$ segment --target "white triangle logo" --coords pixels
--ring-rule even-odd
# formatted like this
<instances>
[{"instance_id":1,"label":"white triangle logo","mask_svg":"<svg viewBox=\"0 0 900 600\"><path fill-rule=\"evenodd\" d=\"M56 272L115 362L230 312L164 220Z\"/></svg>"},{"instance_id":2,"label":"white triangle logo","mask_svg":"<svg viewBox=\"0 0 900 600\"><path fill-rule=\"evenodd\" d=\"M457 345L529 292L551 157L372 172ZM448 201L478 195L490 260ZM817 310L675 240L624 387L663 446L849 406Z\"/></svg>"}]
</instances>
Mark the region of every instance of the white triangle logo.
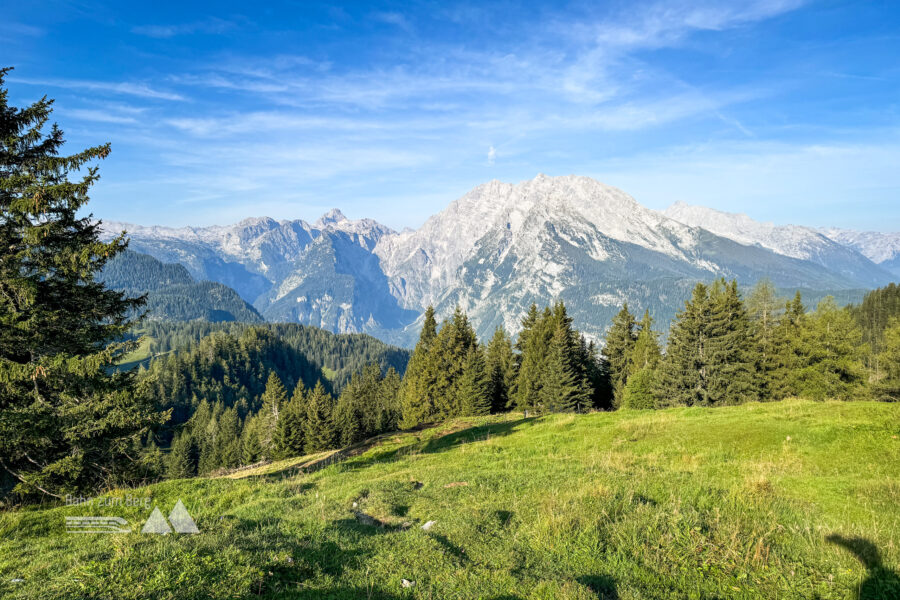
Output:
<instances>
[{"instance_id":1,"label":"white triangle logo","mask_svg":"<svg viewBox=\"0 0 900 600\"><path fill-rule=\"evenodd\" d=\"M194 534L199 533L199 530L180 498L173 509L167 517L175 532L186 534Z\"/></svg>"},{"instance_id":2,"label":"white triangle logo","mask_svg":"<svg viewBox=\"0 0 900 600\"><path fill-rule=\"evenodd\" d=\"M154 509L141 531L143 534L160 534L164 535L172 532L172 530L165 518L159 510L158 507L154 507Z\"/></svg>"},{"instance_id":3,"label":"white triangle logo","mask_svg":"<svg viewBox=\"0 0 900 600\"><path fill-rule=\"evenodd\" d=\"M147 534L160 534L164 535L173 532L188 534L195 534L200 532L181 500L179 499L169 515L167 521L160 511L158 507L154 507L153 511L144 526L141 532Z\"/></svg>"}]
</instances>

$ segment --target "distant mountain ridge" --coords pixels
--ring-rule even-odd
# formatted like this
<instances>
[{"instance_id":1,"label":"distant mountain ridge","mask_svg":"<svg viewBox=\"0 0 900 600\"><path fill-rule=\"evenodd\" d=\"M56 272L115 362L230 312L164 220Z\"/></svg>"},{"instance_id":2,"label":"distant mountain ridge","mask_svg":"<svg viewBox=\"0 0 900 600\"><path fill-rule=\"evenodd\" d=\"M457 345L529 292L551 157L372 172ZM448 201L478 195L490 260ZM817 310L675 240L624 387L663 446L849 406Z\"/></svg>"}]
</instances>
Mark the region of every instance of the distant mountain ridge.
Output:
<instances>
[{"instance_id":1,"label":"distant mountain ridge","mask_svg":"<svg viewBox=\"0 0 900 600\"><path fill-rule=\"evenodd\" d=\"M480 185L428 219L420 229L397 232L370 219L349 220L336 208L312 224L302 220L247 219L230 226L171 228L104 223L108 234L128 230L132 248L167 262L179 262L196 278L221 282L234 288L268 320L305 323L338 332L365 332L405 346L414 342L423 309L433 303L440 317L448 316L458 303L469 312L482 336L500 324L514 334L528 305L563 299L570 308L577 326L596 339L602 335L612 315L625 300L636 310L650 309L662 329L679 308L695 282L725 276L749 285L766 276L780 288L846 292L874 287L888 282L894 276L855 249L811 228L757 223L744 216L677 204L664 212L648 209L624 192L584 176L538 177L515 184L493 181Z\"/></svg>"},{"instance_id":2,"label":"distant mountain ridge","mask_svg":"<svg viewBox=\"0 0 900 600\"><path fill-rule=\"evenodd\" d=\"M183 265L164 263L151 256L127 250L109 261L98 277L110 288L126 292L131 296L147 295L146 305L142 309L150 320L229 322L259 323L263 321L262 317L231 288L221 283L210 281L197 282Z\"/></svg>"}]
</instances>

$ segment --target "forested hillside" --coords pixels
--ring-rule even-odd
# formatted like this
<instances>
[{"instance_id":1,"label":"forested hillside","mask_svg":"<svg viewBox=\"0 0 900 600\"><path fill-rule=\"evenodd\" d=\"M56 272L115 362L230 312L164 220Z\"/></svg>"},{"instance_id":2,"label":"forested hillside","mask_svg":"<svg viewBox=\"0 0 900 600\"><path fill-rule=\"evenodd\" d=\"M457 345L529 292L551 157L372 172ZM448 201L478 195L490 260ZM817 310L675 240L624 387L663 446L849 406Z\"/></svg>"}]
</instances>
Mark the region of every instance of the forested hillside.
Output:
<instances>
[{"instance_id":1,"label":"forested hillside","mask_svg":"<svg viewBox=\"0 0 900 600\"><path fill-rule=\"evenodd\" d=\"M232 289L221 283L209 281L196 282L182 265L164 263L148 255L127 250L109 260L97 278L111 289L125 292L133 296L148 295L143 309L148 320L190 321L199 320L214 322L238 321L252 323L263 322L262 317Z\"/></svg>"}]
</instances>

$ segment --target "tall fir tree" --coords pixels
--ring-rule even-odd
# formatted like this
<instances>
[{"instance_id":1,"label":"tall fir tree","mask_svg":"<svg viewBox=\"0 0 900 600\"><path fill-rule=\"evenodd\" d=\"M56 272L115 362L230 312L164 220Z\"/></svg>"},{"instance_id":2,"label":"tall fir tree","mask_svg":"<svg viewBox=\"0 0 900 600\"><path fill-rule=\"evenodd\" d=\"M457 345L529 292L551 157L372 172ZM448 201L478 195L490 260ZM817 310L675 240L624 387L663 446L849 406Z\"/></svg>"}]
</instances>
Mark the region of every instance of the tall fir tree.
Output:
<instances>
[{"instance_id":1,"label":"tall fir tree","mask_svg":"<svg viewBox=\"0 0 900 600\"><path fill-rule=\"evenodd\" d=\"M880 345L881 351L879 355L880 370L872 386L873 390L873 397L877 400L895 402L900 401L900 318L895 318L890 321L880 336Z\"/></svg>"},{"instance_id":2,"label":"tall fir tree","mask_svg":"<svg viewBox=\"0 0 900 600\"><path fill-rule=\"evenodd\" d=\"M661 359L661 351L658 339L658 333L652 329L653 324L653 320L647 309L638 325L636 337L629 366L629 377L640 370L647 369L656 369Z\"/></svg>"},{"instance_id":3,"label":"tall fir tree","mask_svg":"<svg viewBox=\"0 0 900 600\"><path fill-rule=\"evenodd\" d=\"M677 314L671 326L665 357L660 366L660 379L662 392L657 402L663 406L708 404L708 370L707 325L710 314L710 303L708 287L699 282L693 289L691 299L685 302L685 308Z\"/></svg>"},{"instance_id":4,"label":"tall fir tree","mask_svg":"<svg viewBox=\"0 0 900 600\"><path fill-rule=\"evenodd\" d=\"M801 367L798 373L800 395L817 400L832 399L846 400L858 398L865 392L866 372L863 360L867 349L862 340L862 332L847 309L838 307L833 298L829 296L820 302L811 317L805 321L806 326L801 329Z\"/></svg>"},{"instance_id":5,"label":"tall fir tree","mask_svg":"<svg viewBox=\"0 0 900 600\"><path fill-rule=\"evenodd\" d=\"M486 375L484 353L480 346L476 344L469 347L456 389L457 398L458 414L464 416L486 415L490 412L491 404L489 393L488 379Z\"/></svg>"},{"instance_id":6,"label":"tall fir tree","mask_svg":"<svg viewBox=\"0 0 900 600\"><path fill-rule=\"evenodd\" d=\"M778 353L776 337L776 330L784 304L779 302L774 285L769 279L762 279L752 289L746 301L747 312L752 324L752 333L756 348L756 362L755 369L757 373L758 386L760 399L767 400L773 399L774 392L771 386L773 374L778 365Z\"/></svg>"},{"instance_id":7,"label":"tall fir tree","mask_svg":"<svg viewBox=\"0 0 900 600\"><path fill-rule=\"evenodd\" d=\"M492 413L502 412L510 407L516 376L516 363L511 340L502 327L497 327L488 345L486 355L486 369L488 381L489 395Z\"/></svg>"},{"instance_id":8,"label":"tall fir tree","mask_svg":"<svg viewBox=\"0 0 900 600\"><path fill-rule=\"evenodd\" d=\"M793 299L786 303L784 310L778 319L772 333L772 368L768 373L764 373L767 398L773 400L780 400L800 394L799 371L803 364L802 333L806 326L806 308L803 304L801 294L798 290Z\"/></svg>"},{"instance_id":9,"label":"tall fir tree","mask_svg":"<svg viewBox=\"0 0 900 600\"><path fill-rule=\"evenodd\" d=\"M636 324L635 318L630 312L626 303L613 319L612 324L606 335L605 343L602 352L608 366L611 383L613 389L614 405L620 406L624 389L631 368L632 354L636 340L635 328Z\"/></svg>"},{"instance_id":10,"label":"tall fir tree","mask_svg":"<svg viewBox=\"0 0 900 600\"><path fill-rule=\"evenodd\" d=\"M706 402L715 405L738 404L760 399L756 372L757 350L751 330L751 324L740 296L736 281L727 282L719 278L710 289L710 312L706 327L707 340L704 365L706 372Z\"/></svg>"},{"instance_id":11,"label":"tall fir tree","mask_svg":"<svg viewBox=\"0 0 900 600\"><path fill-rule=\"evenodd\" d=\"M304 449L304 424L307 402L306 391L301 381L295 388L290 399L284 407L279 416L276 438L276 447L278 455L282 457L289 457L301 455Z\"/></svg>"},{"instance_id":12,"label":"tall fir tree","mask_svg":"<svg viewBox=\"0 0 900 600\"><path fill-rule=\"evenodd\" d=\"M515 395L515 405L517 409L522 411L537 410L541 407L541 395L540 390L544 369L552 335L551 322L552 313L547 307L542 314L538 312L537 307L533 303L522 323L523 327L518 340L519 355Z\"/></svg>"},{"instance_id":13,"label":"tall fir tree","mask_svg":"<svg viewBox=\"0 0 900 600\"><path fill-rule=\"evenodd\" d=\"M414 427L429 420L435 413L435 398L431 395L435 374L435 365L429 363L434 358L431 351L437 337L437 325L433 306L428 306L425 313L423 327L407 367L403 380L400 392L401 417L401 427L406 429Z\"/></svg>"},{"instance_id":14,"label":"tall fir tree","mask_svg":"<svg viewBox=\"0 0 900 600\"><path fill-rule=\"evenodd\" d=\"M109 144L89 148L73 155L62 155L63 133L54 123L47 132L53 101L44 98L22 110L9 104L4 81L9 69L0 69L0 248L0 403L0 469L17 482L16 491L24 495L44 494L54 496L91 489L128 478L132 464L127 452L148 429L166 418L156 413L146 394L134 388L134 374L114 367L134 343L111 343L122 338L132 325L128 318L145 302L105 288L95 277L109 260L123 251L127 244L124 233L105 243L100 241L100 226L85 209L89 190L99 177L94 161L108 157ZM81 175L81 179L69 180L69 174Z\"/></svg>"},{"instance_id":15,"label":"tall fir tree","mask_svg":"<svg viewBox=\"0 0 900 600\"><path fill-rule=\"evenodd\" d=\"M306 453L314 453L332 448L336 444L335 431L332 421L332 412L331 399L320 381L308 395L304 427L304 448Z\"/></svg>"},{"instance_id":16,"label":"tall fir tree","mask_svg":"<svg viewBox=\"0 0 900 600\"><path fill-rule=\"evenodd\" d=\"M582 395L583 390L574 371L569 337L565 325L559 322L552 335L545 362L541 371L541 383L538 396L539 402L537 407L540 412L571 412L586 404L587 398Z\"/></svg>"},{"instance_id":17,"label":"tall fir tree","mask_svg":"<svg viewBox=\"0 0 900 600\"><path fill-rule=\"evenodd\" d=\"M260 444L266 458L272 458L277 454L276 441L280 413L287 402L287 393L278 375L272 370L267 380L265 390L261 398L262 405L258 413L260 421Z\"/></svg>"}]
</instances>

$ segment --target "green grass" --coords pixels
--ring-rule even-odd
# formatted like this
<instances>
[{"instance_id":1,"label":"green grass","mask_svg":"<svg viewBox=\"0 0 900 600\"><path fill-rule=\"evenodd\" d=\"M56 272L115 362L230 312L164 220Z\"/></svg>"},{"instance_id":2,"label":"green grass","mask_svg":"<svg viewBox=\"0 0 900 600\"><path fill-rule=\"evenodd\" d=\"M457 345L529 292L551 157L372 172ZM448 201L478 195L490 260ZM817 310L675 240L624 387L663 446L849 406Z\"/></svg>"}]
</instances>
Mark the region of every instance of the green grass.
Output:
<instances>
[{"instance_id":1,"label":"green grass","mask_svg":"<svg viewBox=\"0 0 900 600\"><path fill-rule=\"evenodd\" d=\"M878 597L871 586L890 584L900 561L900 404L789 402L710 409L685 408L660 411L551 416L525 420L517 415L456 421L423 431L390 436L367 452L307 475L295 468L310 457L273 465L242 476L173 481L111 495L149 497L166 514L181 497L202 531L199 535L65 534L65 515L119 515L139 530L150 511L142 508L43 507L0 513L0 598L231 598L260 596L284 598L571 599L618 598L829 598ZM883 568L869 571L847 549L827 540L832 534L857 539L850 544L868 557L877 548ZM364 525L353 518L353 502L385 526ZM401 578L417 582L413 588L401 588ZM430 519L437 523L427 532L419 526Z\"/></svg>"},{"instance_id":2,"label":"green grass","mask_svg":"<svg viewBox=\"0 0 900 600\"><path fill-rule=\"evenodd\" d=\"M151 356L151 345L155 339L146 335L141 331L138 331L137 334L143 336L139 338L140 342L137 348L123 356L118 365L118 369L126 371L135 368L142 363L148 360Z\"/></svg>"}]
</instances>

